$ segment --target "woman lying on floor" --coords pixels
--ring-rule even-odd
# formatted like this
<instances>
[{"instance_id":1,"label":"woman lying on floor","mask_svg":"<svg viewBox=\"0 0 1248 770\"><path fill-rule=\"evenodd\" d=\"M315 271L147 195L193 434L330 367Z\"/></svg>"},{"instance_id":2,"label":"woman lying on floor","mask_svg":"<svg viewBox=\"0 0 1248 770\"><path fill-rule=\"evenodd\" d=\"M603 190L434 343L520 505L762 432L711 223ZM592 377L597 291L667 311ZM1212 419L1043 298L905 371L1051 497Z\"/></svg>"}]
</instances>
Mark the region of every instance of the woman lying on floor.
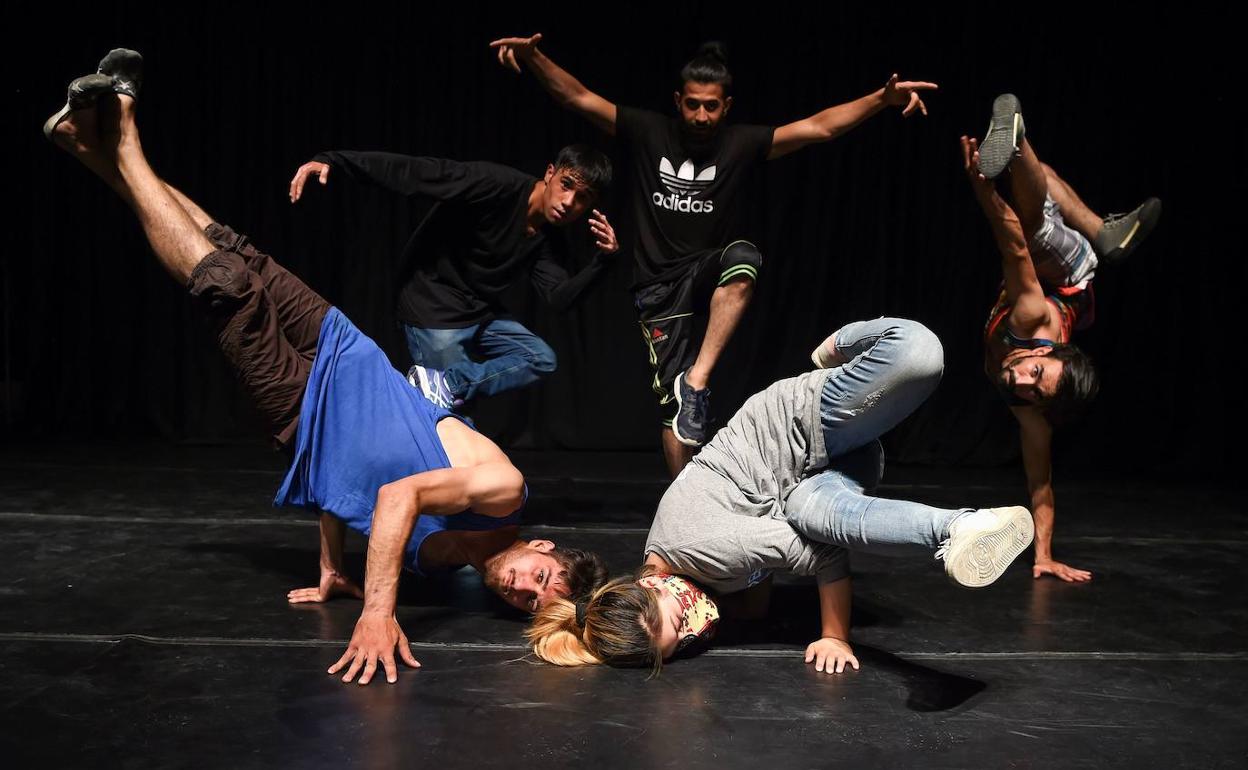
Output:
<instances>
[{"instance_id":1,"label":"woman lying on floor","mask_svg":"<svg viewBox=\"0 0 1248 770\"><path fill-rule=\"evenodd\" d=\"M716 599L755 586L777 569L817 577L822 621L822 637L808 646L805 659L822 672L859 666L848 641L851 595L846 550L897 556L934 548L951 579L970 588L991 584L1033 540L1033 522L1026 508L940 509L914 502L871 497L864 493L879 483L884 459L878 438L919 406L937 386L943 369L943 350L937 337L916 321L882 318L843 326L811 354L818 370L778 382L752 397L670 485L659 506L647 540L645 565L635 576L611 581L582 603L554 600L538 612L527 634L537 656L556 665L602 664L659 668L665 660L709 642L720 613Z\"/></svg>"}]
</instances>

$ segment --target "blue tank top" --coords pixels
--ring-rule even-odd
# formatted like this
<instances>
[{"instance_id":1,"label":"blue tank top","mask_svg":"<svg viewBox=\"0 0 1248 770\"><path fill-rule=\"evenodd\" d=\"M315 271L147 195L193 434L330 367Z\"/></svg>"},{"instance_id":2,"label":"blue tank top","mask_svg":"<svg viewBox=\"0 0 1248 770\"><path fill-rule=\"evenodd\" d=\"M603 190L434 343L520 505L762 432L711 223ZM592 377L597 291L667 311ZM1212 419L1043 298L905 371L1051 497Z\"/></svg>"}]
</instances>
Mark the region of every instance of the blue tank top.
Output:
<instances>
[{"instance_id":1,"label":"blue tank top","mask_svg":"<svg viewBox=\"0 0 1248 770\"><path fill-rule=\"evenodd\" d=\"M435 427L440 420L457 415L430 402L393 367L381 349L337 309L332 307L322 323L316 353L303 398L292 463L274 499L274 506L292 505L328 512L367 537L378 490L384 484L421 472L451 467ZM523 506L505 518L491 517L467 511L447 516L420 515L405 550L405 566L421 575L417 557L422 542L433 533L450 530L492 530L518 523Z\"/></svg>"}]
</instances>

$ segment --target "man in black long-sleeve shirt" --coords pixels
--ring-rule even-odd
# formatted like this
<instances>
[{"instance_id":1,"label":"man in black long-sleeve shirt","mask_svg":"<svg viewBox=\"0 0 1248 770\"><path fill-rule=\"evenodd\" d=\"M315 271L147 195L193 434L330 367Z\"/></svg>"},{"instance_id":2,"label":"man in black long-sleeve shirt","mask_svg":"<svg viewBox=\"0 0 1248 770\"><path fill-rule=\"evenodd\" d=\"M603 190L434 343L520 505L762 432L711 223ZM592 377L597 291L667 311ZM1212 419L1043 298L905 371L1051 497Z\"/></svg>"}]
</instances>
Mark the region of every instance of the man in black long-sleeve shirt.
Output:
<instances>
[{"instance_id":1,"label":"man in black long-sleeve shirt","mask_svg":"<svg viewBox=\"0 0 1248 770\"><path fill-rule=\"evenodd\" d=\"M531 384L555 370L556 358L549 344L510 317L499 297L526 269L540 295L559 311L568 308L603 271L619 246L607 217L594 208L588 222L598 250L589 264L573 276L568 274L566 241L551 229L577 222L611 180L611 163L602 153L582 145L564 147L540 179L508 167L488 162L466 162L374 152L333 151L320 153L298 170L289 188L292 203L300 199L306 181L314 173L324 185L332 168L357 181L375 184L400 195L433 198L436 206L405 245L397 313L415 364L413 382L449 409L473 398Z\"/></svg>"}]
</instances>

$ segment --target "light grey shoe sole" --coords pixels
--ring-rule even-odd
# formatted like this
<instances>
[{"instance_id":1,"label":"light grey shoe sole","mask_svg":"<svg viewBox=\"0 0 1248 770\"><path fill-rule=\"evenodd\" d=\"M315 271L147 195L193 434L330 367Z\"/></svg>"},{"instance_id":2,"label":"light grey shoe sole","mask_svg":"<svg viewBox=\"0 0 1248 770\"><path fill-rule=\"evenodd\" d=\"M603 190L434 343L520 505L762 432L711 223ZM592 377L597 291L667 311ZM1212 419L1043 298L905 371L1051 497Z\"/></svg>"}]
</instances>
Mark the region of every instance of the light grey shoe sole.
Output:
<instances>
[{"instance_id":1,"label":"light grey shoe sole","mask_svg":"<svg viewBox=\"0 0 1248 770\"><path fill-rule=\"evenodd\" d=\"M993 105L993 114L988 131L979 146L979 170L987 179L993 179L1003 173L1018 152L1024 135L1024 128L1020 102L1014 94L1002 94L995 99Z\"/></svg>"},{"instance_id":2,"label":"light grey shoe sole","mask_svg":"<svg viewBox=\"0 0 1248 770\"><path fill-rule=\"evenodd\" d=\"M960 532L956 543L951 542L949 549L944 558L946 573L954 581L968 588L980 588L989 585L999 578L1018 555L1022 553L1032 542L1034 537L1034 526L1031 514L1026 507L1019 506L989 509L995 516L994 524L968 532Z\"/></svg>"}]
</instances>

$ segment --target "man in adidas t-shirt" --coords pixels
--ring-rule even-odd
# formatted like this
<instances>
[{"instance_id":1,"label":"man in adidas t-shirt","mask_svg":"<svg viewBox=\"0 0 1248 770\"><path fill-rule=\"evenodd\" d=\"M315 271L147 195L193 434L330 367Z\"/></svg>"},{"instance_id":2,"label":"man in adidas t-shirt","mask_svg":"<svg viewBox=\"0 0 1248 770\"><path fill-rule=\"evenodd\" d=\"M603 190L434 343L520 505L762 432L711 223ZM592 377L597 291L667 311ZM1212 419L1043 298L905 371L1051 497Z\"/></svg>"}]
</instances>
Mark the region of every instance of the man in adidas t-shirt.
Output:
<instances>
[{"instance_id":1,"label":"man in adidas t-shirt","mask_svg":"<svg viewBox=\"0 0 1248 770\"><path fill-rule=\"evenodd\" d=\"M681 71L682 89L674 95L677 113L674 117L617 105L592 92L536 49L542 35L493 41L500 63L519 72L522 61L556 100L620 140L632 166L631 199L638 230L635 240L635 302L655 373L653 387L667 411L661 438L669 470L674 477L710 435L708 378L749 303L762 258L755 244L734 238L751 172L764 161L777 158L813 143L830 140L890 105L904 107L903 114L926 110L917 92L937 87L927 82L899 82L896 75L875 92L781 127L724 124L732 105L731 79L722 46L708 42Z\"/></svg>"}]
</instances>

